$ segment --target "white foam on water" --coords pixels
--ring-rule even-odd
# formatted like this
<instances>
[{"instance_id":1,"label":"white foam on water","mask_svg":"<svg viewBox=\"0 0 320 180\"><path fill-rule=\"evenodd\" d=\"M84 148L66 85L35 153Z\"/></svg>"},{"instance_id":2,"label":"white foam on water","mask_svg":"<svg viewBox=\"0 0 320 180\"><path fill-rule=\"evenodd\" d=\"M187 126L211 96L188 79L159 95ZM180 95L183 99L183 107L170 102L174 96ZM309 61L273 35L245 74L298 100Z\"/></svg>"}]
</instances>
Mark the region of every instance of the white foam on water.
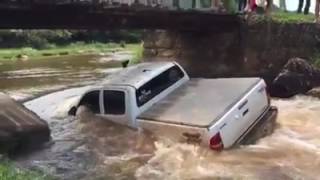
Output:
<instances>
[{"instance_id":1,"label":"white foam on water","mask_svg":"<svg viewBox=\"0 0 320 180\"><path fill-rule=\"evenodd\" d=\"M24 105L28 108L33 111L37 114L42 118L46 120L54 119L56 117L64 117L68 114L67 113L72 106L77 100L90 86L84 86L86 87L75 88L64 90L49 94L33 100L26 102Z\"/></svg>"},{"instance_id":2,"label":"white foam on water","mask_svg":"<svg viewBox=\"0 0 320 180\"><path fill-rule=\"evenodd\" d=\"M226 151L220 153L214 152L205 147L196 147L192 145L182 144L174 144L169 145L165 142L157 142L154 155L145 165L140 167L136 172L135 177L138 179L201 179L223 178L238 179L318 179L320 175L320 138L320 100L318 99L305 96L298 96L291 99L285 99L273 100L273 104L279 108L279 115L277 120L279 124L277 128L273 134L260 140L255 145L242 146L239 148Z\"/></svg>"}]
</instances>

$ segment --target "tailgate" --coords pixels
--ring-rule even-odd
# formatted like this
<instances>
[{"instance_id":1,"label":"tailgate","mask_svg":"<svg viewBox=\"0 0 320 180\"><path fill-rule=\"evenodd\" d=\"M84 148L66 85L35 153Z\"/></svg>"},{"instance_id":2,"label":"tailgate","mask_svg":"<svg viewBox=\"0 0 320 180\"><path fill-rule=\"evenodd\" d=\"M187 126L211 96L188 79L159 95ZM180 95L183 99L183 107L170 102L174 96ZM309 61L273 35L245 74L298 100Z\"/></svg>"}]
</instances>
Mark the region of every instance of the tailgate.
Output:
<instances>
[{"instance_id":1,"label":"tailgate","mask_svg":"<svg viewBox=\"0 0 320 180\"><path fill-rule=\"evenodd\" d=\"M256 86L252 87L250 91L245 95L227 112L214 124L209 128L209 138L213 136L219 132L223 142L225 148L231 147L243 134L247 133L247 131L256 121L260 116L264 114L269 107L269 103L267 94L266 89L266 85L262 79Z\"/></svg>"}]
</instances>

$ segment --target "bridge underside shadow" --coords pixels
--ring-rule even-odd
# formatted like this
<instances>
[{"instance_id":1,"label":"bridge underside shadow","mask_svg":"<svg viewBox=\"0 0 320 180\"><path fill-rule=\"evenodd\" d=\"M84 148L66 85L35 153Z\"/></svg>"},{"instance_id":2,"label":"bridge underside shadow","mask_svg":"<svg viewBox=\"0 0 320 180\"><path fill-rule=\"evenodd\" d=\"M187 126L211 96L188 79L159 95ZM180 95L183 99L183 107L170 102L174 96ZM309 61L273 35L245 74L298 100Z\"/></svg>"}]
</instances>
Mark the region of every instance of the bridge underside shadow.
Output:
<instances>
[{"instance_id":1,"label":"bridge underside shadow","mask_svg":"<svg viewBox=\"0 0 320 180\"><path fill-rule=\"evenodd\" d=\"M238 29L242 19L237 15L217 14L208 11L182 10L173 10L150 8L137 8L127 7L105 8L95 8L86 6L64 5L36 5L38 6L24 7L12 7L0 6L0 28L3 29L103 29L156 29L179 30L204 31L231 31L235 29Z\"/></svg>"}]
</instances>

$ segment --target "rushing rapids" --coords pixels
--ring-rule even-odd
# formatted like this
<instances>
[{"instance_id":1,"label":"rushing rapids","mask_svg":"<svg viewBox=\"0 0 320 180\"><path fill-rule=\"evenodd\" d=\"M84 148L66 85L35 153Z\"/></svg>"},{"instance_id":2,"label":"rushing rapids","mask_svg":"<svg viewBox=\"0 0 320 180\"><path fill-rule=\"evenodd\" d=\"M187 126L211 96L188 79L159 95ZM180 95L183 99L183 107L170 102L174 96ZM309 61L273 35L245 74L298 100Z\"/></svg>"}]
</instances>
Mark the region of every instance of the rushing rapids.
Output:
<instances>
[{"instance_id":1,"label":"rushing rapids","mask_svg":"<svg viewBox=\"0 0 320 180\"><path fill-rule=\"evenodd\" d=\"M59 109L59 107L67 107L68 97L73 97L70 92L75 92L80 89L74 89L49 95L26 103L27 107L34 110L49 121L53 121L55 115L61 118L51 125L55 129L54 138L62 140L64 139L82 141L81 145L73 144L74 148L68 149L61 148L60 155L70 156L90 165L87 170L89 174L93 173L100 177L108 177L114 179L122 178L151 179L210 179L214 178L241 179L317 179L320 175L319 171L320 165L320 122L318 118L320 114L320 103L318 99L305 96L298 96L287 100L277 99L273 100L273 104L279 107L278 126L273 134L260 140L256 144L243 146L222 152L214 152L205 147L174 142L160 137L156 139L149 135L110 123L100 118L88 115L81 120L76 120L66 123L68 118L57 114L58 111L49 108ZM40 158L37 162L51 168L56 168L70 161L61 160L58 164L48 164ZM57 96L67 100L63 103L50 99ZM86 158L76 157L80 147ZM47 160L56 159L56 155L48 153ZM64 146L69 143L56 144L56 147ZM70 94L66 97L62 94ZM76 166L78 164L70 164Z\"/></svg>"},{"instance_id":2,"label":"rushing rapids","mask_svg":"<svg viewBox=\"0 0 320 180\"><path fill-rule=\"evenodd\" d=\"M206 179L219 178L242 179L317 179L320 175L318 170L320 167L320 123L319 119L320 107L320 100L305 96L298 96L288 100L274 100L273 104L279 107L278 127L272 135L262 139L258 143L254 145L243 146L239 148L219 153L212 152L202 148L184 144L175 144L167 147L166 143L160 142L156 143L155 155L143 166L137 169L135 176L139 179Z\"/></svg>"}]
</instances>

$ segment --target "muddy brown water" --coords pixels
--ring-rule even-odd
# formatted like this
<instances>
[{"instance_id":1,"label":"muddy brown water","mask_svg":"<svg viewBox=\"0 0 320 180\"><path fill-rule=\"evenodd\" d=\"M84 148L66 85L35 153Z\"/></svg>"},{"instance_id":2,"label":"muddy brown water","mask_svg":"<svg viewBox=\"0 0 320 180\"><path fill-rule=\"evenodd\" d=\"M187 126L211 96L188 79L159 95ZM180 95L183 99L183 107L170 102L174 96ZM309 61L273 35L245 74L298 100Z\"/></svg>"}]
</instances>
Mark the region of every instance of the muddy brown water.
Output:
<instances>
[{"instance_id":1,"label":"muddy brown water","mask_svg":"<svg viewBox=\"0 0 320 180\"><path fill-rule=\"evenodd\" d=\"M61 62L47 62L24 65L0 65L0 82L1 90L5 91L17 99L25 99L45 92L49 89L64 88L62 90L35 98L23 104L28 108L32 110L49 123L52 133L53 142L41 150L15 158L16 164L26 168L40 170L62 179L139 179L143 180L156 179L167 179L171 180L180 179L275 179L281 180L286 179L320 179L320 103L319 99L303 96L299 96L289 99L273 99L272 103L279 108L278 124L277 128L273 134L260 140L256 144L244 146L219 153L198 146L173 142L169 139L155 138L150 134L136 131L113 124L98 117L88 114L80 120L66 116L67 110L78 95L86 89L85 85L95 83L114 71L114 66L110 67L107 63L102 63L96 56L86 56L56 60ZM81 87L67 88L76 84Z\"/></svg>"},{"instance_id":2,"label":"muddy brown water","mask_svg":"<svg viewBox=\"0 0 320 180\"><path fill-rule=\"evenodd\" d=\"M84 85L95 82L95 81L104 77L109 73L110 73L122 63L118 61L112 60L112 57L118 57L122 56L124 60L130 58L130 52L117 53L106 55L85 55L73 56L51 57L44 59L32 60L24 62L20 61L5 61L0 63L0 90L10 94L12 96L17 99L23 99L27 97L34 96L39 93L50 90L60 89L66 87Z\"/></svg>"}]
</instances>

